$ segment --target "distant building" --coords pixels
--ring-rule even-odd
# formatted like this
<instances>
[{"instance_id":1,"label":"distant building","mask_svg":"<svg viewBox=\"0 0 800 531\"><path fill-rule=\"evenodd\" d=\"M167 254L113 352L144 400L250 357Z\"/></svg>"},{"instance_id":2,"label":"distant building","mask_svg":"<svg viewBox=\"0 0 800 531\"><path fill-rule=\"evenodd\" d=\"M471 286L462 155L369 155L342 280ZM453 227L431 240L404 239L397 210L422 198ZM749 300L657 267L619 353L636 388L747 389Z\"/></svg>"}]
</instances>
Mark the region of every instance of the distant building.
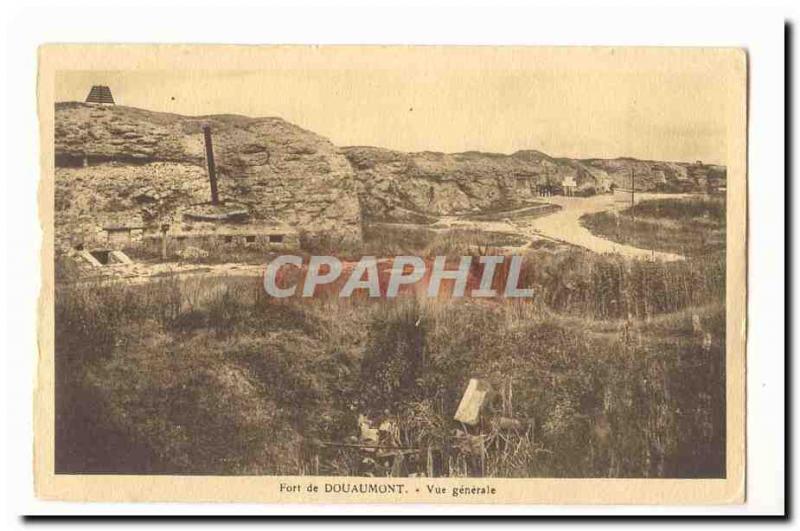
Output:
<instances>
[{"instance_id":1,"label":"distant building","mask_svg":"<svg viewBox=\"0 0 800 531\"><path fill-rule=\"evenodd\" d=\"M140 240L144 230L143 225L109 225L102 228L106 235L106 243L109 248L116 249L120 249L126 247L135 241Z\"/></svg>"},{"instance_id":2,"label":"distant building","mask_svg":"<svg viewBox=\"0 0 800 531\"><path fill-rule=\"evenodd\" d=\"M115 103L109 87L102 85L94 85L91 89L85 101L88 103L110 105L114 105Z\"/></svg>"}]
</instances>

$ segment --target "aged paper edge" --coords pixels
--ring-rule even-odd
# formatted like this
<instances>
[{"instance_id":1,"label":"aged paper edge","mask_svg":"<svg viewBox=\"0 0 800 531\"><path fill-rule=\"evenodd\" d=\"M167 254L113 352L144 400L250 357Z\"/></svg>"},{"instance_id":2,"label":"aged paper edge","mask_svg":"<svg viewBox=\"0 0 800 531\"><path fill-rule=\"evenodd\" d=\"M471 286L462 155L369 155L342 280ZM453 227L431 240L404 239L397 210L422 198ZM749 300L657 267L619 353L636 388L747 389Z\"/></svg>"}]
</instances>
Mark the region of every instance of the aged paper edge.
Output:
<instances>
[{"instance_id":1,"label":"aged paper edge","mask_svg":"<svg viewBox=\"0 0 800 531\"><path fill-rule=\"evenodd\" d=\"M39 49L38 104L41 148L40 153L39 215L43 233L41 254L42 273L39 303L37 376L34 387L34 480L36 496L44 500L111 502L226 502L305 503L616 504L699 505L744 503L745 497L745 387L747 232L747 56L745 50L732 48L557 47L491 46L312 46L164 45L56 45L44 45ZM361 67L402 56L403 52L451 54L460 61L476 54L504 56L512 61L532 54L541 60L585 59L593 54L624 54L632 61L650 61L668 65L670 60L691 60L692 67L703 68L712 60L730 76L729 100L735 110L728 123L727 196L726 406L727 418L726 479L643 479L363 478L359 477L74 475L54 474L54 322L53 311L54 267L54 83L57 70L157 70L190 69L261 70L291 59L296 67L308 58L310 49L326 58L350 61ZM324 484L403 484L408 493L400 497L375 494L324 494ZM497 492L494 496L460 497L427 495L425 484L472 487L493 486ZM280 493L279 483L302 484L302 494ZM320 493L308 493L306 485L319 485Z\"/></svg>"}]
</instances>

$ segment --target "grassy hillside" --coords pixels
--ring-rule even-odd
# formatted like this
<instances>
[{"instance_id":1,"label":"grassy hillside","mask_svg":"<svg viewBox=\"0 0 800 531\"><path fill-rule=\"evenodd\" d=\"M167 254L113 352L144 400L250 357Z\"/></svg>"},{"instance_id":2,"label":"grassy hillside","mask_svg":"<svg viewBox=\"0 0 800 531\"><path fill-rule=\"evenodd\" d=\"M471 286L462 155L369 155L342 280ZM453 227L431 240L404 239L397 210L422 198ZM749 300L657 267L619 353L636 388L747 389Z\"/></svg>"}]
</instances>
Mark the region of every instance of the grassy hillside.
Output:
<instances>
[{"instance_id":1,"label":"grassy hillside","mask_svg":"<svg viewBox=\"0 0 800 531\"><path fill-rule=\"evenodd\" d=\"M726 213L724 197L695 197L691 198L673 198L644 201L618 213L604 212L583 216L580 222L593 233L611 240L641 248L687 255L715 254L725 249L725 237Z\"/></svg>"},{"instance_id":2,"label":"grassy hillside","mask_svg":"<svg viewBox=\"0 0 800 531\"><path fill-rule=\"evenodd\" d=\"M669 264L629 261L576 250L555 255L542 251L527 255L521 285L536 289L533 302L395 300L374 302L354 300L275 301L266 297L257 278L167 280L138 286L92 285L59 288L56 297L56 471L61 472L133 472L140 473L402 475L410 474L569 477L718 477L724 474L725 379L724 262L713 260ZM498 391L481 430L485 454L476 453L476 436L451 419L470 377L483 377ZM398 444L412 449L399 466L388 458L326 443L346 443L358 435L358 414L396 426Z\"/></svg>"}]
</instances>

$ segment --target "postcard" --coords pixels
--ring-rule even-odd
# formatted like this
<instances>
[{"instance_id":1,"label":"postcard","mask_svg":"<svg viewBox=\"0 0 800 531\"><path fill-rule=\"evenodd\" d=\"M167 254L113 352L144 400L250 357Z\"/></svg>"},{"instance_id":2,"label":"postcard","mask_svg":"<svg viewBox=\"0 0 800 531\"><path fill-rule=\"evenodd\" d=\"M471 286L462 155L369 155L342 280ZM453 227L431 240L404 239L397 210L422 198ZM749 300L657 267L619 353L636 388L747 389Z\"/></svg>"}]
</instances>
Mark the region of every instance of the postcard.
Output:
<instances>
[{"instance_id":1,"label":"postcard","mask_svg":"<svg viewBox=\"0 0 800 531\"><path fill-rule=\"evenodd\" d=\"M38 498L77 501L196 501L287 503L636 504L715 504L744 502L745 393L747 60L742 49L725 48L455 46L86 45L43 45L39 59L41 150L40 218L44 232L35 417L35 478Z\"/></svg>"}]
</instances>

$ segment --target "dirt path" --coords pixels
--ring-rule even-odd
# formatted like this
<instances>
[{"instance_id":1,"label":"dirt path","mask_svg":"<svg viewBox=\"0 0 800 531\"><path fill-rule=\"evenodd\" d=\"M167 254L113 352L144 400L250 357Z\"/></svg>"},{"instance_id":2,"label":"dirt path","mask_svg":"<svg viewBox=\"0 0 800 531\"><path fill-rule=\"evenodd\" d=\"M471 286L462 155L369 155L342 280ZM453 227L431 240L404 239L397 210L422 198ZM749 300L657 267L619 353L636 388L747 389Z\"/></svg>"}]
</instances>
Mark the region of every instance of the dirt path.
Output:
<instances>
[{"instance_id":1,"label":"dirt path","mask_svg":"<svg viewBox=\"0 0 800 531\"><path fill-rule=\"evenodd\" d=\"M646 258L667 261L684 260L684 256L677 254L638 248L596 236L580 224L582 215L624 208L629 204L616 203L612 194L588 197L572 197L554 196L547 199L563 208L559 211L539 218L517 223L520 229L532 236L541 235L585 248L598 253L614 253L633 258ZM664 197L660 194L643 194L637 194L636 201Z\"/></svg>"},{"instance_id":2,"label":"dirt path","mask_svg":"<svg viewBox=\"0 0 800 531\"><path fill-rule=\"evenodd\" d=\"M554 196L545 199L550 203L561 206L561 210L537 217L498 221L477 221L462 219L455 216L443 217L431 227L472 228L490 231L515 233L528 238L543 237L588 249L598 253L614 253L633 258L643 258L667 261L684 260L684 256L677 254L639 248L619 243L595 235L580 224L580 218L586 214L623 209L629 206L629 202L617 202L620 198L610 194L588 197L576 197ZM649 199L664 198L663 194L642 193L636 195L636 202ZM669 197L682 197L687 194L670 194Z\"/></svg>"}]
</instances>

